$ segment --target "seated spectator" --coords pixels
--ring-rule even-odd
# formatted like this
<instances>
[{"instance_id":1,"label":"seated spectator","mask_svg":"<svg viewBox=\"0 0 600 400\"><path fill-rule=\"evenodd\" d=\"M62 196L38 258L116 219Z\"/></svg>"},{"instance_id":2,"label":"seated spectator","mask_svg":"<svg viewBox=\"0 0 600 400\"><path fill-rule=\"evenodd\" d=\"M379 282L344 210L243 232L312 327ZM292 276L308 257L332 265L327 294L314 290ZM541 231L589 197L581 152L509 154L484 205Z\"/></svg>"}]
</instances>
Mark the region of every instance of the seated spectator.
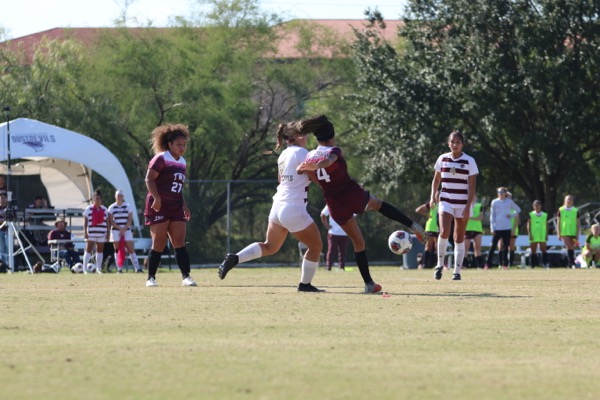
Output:
<instances>
[{"instance_id":1,"label":"seated spectator","mask_svg":"<svg viewBox=\"0 0 600 400\"><path fill-rule=\"evenodd\" d=\"M582 256L585 261L589 267L597 267L600 263L600 224L593 224L591 227L591 232L586 238L585 244L582 252Z\"/></svg>"},{"instance_id":2,"label":"seated spectator","mask_svg":"<svg viewBox=\"0 0 600 400\"><path fill-rule=\"evenodd\" d=\"M49 217L54 217L54 213L48 214L36 212L29 212L28 219L29 224L35 226L39 226L43 225L43 221ZM45 232L43 230L36 227L35 229L29 229L33 233L34 244L38 246L47 246L47 240ZM35 197L34 202L28 205L26 211L29 210L38 210L50 208L46 199L39 195Z\"/></svg>"},{"instance_id":3,"label":"seated spectator","mask_svg":"<svg viewBox=\"0 0 600 400\"><path fill-rule=\"evenodd\" d=\"M6 185L5 178L4 176L0 175L0 195L5 194L3 195L7 195L8 193L8 189Z\"/></svg>"},{"instance_id":4,"label":"seated spectator","mask_svg":"<svg viewBox=\"0 0 600 400\"><path fill-rule=\"evenodd\" d=\"M65 243L59 243L59 257L65 260L69 267L70 268L76 263L81 261L78 252L76 251L72 242L67 242ZM55 229L51 230L48 234L48 240L68 240L72 239L71 233L66 230L67 223L64 219L60 218L55 221Z\"/></svg>"}]
</instances>

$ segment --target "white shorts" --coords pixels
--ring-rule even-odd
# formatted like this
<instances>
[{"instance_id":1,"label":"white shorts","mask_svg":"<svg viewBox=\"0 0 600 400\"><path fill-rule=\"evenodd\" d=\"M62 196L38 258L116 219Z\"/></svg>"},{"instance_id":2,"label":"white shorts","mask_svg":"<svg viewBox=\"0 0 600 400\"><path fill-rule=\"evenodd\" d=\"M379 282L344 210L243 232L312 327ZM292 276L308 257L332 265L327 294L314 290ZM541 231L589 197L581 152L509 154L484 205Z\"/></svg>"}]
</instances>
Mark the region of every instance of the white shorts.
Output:
<instances>
[{"instance_id":1,"label":"white shorts","mask_svg":"<svg viewBox=\"0 0 600 400\"><path fill-rule=\"evenodd\" d=\"M275 202L273 204L268 218L269 222L272 222L282 226L292 233L301 231L305 229L314 222L310 215L307 213L306 205L296 205L286 204Z\"/></svg>"},{"instance_id":2,"label":"white shorts","mask_svg":"<svg viewBox=\"0 0 600 400\"><path fill-rule=\"evenodd\" d=\"M119 242L121 238L120 230L116 229L111 229L110 237L110 241L113 242ZM130 229L125 232L125 241L133 241L133 235L131 230Z\"/></svg>"},{"instance_id":3,"label":"white shorts","mask_svg":"<svg viewBox=\"0 0 600 400\"><path fill-rule=\"evenodd\" d=\"M95 236L89 235L86 241L90 241L100 243L106 243L106 235L99 236Z\"/></svg>"},{"instance_id":4,"label":"white shorts","mask_svg":"<svg viewBox=\"0 0 600 400\"><path fill-rule=\"evenodd\" d=\"M439 207L438 212L440 215L444 213L448 213L452 215L453 217L458 218L463 218L465 209L465 205L454 205L444 201L443 201L439 203Z\"/></svg>"}]
</instances>

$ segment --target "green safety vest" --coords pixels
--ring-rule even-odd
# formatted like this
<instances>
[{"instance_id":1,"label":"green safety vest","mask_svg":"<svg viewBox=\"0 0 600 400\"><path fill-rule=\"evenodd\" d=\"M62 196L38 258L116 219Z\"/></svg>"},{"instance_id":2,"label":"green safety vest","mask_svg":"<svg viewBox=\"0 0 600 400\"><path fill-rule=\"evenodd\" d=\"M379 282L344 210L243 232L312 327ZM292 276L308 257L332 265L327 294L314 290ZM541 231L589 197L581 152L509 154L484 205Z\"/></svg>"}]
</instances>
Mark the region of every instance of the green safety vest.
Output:
<instances>
[{"instance_id":1,"label":"green safety vest","mask_svg":"<svg viewBox=\"0 0 600 400\"><path fill-rule=\"evenodd\" d=\"M482 220L475 220L469 219L466 226L466 231L483 232ZM471 218L476 217L474 218L479 217L481 213L482 205L481 203L474 203L473 206L473 214Z\"/></svg>"},{"instance_id":2,"label":"green safety vest","mask_svg":"<svg viewBox=\"0 0 600 400\"><path fill-rule=\"evenodd\" d=\"M547 236L547 213L543 212L538 216L535 211L529 212L530 220L530 241L533 243L545 243Z\"/></svg>"},{"instance_id":3,"label":"green safety vest","mask_svg":"<svg viewBox=\"0 0 600 400\"><path fill-rule=\"evenodd\" d=\"M590 249L597 250L595 249L600 249L600 236L596 237L591 234L587 237L586 243L590 243L589 244Z\"/></svg>"},{"instance_id":4,"label":"green safety vest","mask_svg":"<svg viewBox=\"0 0 600 400\"><path fill-rule=\"evenodd\" d=\"M428 232L439 232L438 221L437 213L438 209L438 205L436 203L435 207L429 209L429 217L425 225L425 231Z\"/></svg>"},{"instance_id":5,"label":"green safety vest","mask_svg":"<svg viewBox=\"0 0 600 400\"><path fill-rule=\"evenodd\" d=\"M577 219L578 209L575 207L573 207L568 211L565 206L559 207L560 223L560 232L561 236L577 236Z\"/></svg>"}]
</instances>

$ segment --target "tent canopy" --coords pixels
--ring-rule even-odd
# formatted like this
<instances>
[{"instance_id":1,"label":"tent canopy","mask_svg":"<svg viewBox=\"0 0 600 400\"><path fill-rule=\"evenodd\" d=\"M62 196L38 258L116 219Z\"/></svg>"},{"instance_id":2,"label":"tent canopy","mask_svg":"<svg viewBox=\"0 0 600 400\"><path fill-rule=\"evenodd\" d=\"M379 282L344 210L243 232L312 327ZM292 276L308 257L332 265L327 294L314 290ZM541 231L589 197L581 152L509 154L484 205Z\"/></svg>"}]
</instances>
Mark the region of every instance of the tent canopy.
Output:
<instances>
[{"instance_id":1,"label":"tent canopy","mask_svg":"<svg viewBox=\"0 0 600 400\"><path fill-rule=\"evenodd\" d=\"M5 162L9 156L7 142L10 132L10 151L12 175L34 175L38 174L48 193L50 203L59 208L86 208L93 193L92 171L102 176L115 188L123 191L126 200L132 208L134 226L139 227L139 219L130 182L123 167L119 161L110 151L97 141L81 134L39 121L22 118L0 124L0 162ZM112 194L103 196L107 204L112 203ZM5 164L1 170L4 175L8 172ZM14 165L14 160L20 161Z\"/></svg>"}]
</instances>

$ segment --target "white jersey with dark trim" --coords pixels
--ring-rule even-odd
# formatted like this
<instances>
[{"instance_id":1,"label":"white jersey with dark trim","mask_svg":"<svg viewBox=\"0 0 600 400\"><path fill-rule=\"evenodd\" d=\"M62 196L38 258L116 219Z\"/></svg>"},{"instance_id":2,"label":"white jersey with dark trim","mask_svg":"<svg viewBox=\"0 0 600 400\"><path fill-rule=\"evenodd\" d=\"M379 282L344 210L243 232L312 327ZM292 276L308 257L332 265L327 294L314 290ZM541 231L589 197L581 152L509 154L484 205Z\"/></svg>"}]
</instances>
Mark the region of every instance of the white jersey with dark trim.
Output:
<instances>
[{"instance_id":1,"label":"white jersey with dark trim","mask_svg":"<svg viewBox=\"0 0 600 400\"><path fill-rule=\"evenodd\" d=\"M435 164L435 170L441 172L441 185L440 202L446 202L456 206L466 205L468 200L469 192L469 177L479 173L477 165L473 157L463 153L458 158L454 159L451 152L440 155Z\"/></svg>"},{"instance_id":2,"label":"white jersey with dark trim","mask_svg":"<svg viewBox=\"0 0 600 400\"><path fill-rule=\"evenodd\" d=\"M296 168L305 160L308 150L302 147L296 146L290 146L282 152L278 159L278 170L280 181L277 192L273 197L274 200L288 204L305 204L307 201L308 188L310 181L308 174L298 174Z\"/></svg>"},{"instance_id":3,"label":"white jersey with dark trim","mask_svg":"<svg viewBox=\"0 0 600 400\"><path fill-rule=\"evenodd\" d=\"M129 204L125 203L118 205L117 203L113 203L108 207L108 212L112 217L113 221L120 227L125 227L129 219L129 215L133 212L132 211ZM115 229L113 226L111 229Z\"/></svg>"}]
</instances>

